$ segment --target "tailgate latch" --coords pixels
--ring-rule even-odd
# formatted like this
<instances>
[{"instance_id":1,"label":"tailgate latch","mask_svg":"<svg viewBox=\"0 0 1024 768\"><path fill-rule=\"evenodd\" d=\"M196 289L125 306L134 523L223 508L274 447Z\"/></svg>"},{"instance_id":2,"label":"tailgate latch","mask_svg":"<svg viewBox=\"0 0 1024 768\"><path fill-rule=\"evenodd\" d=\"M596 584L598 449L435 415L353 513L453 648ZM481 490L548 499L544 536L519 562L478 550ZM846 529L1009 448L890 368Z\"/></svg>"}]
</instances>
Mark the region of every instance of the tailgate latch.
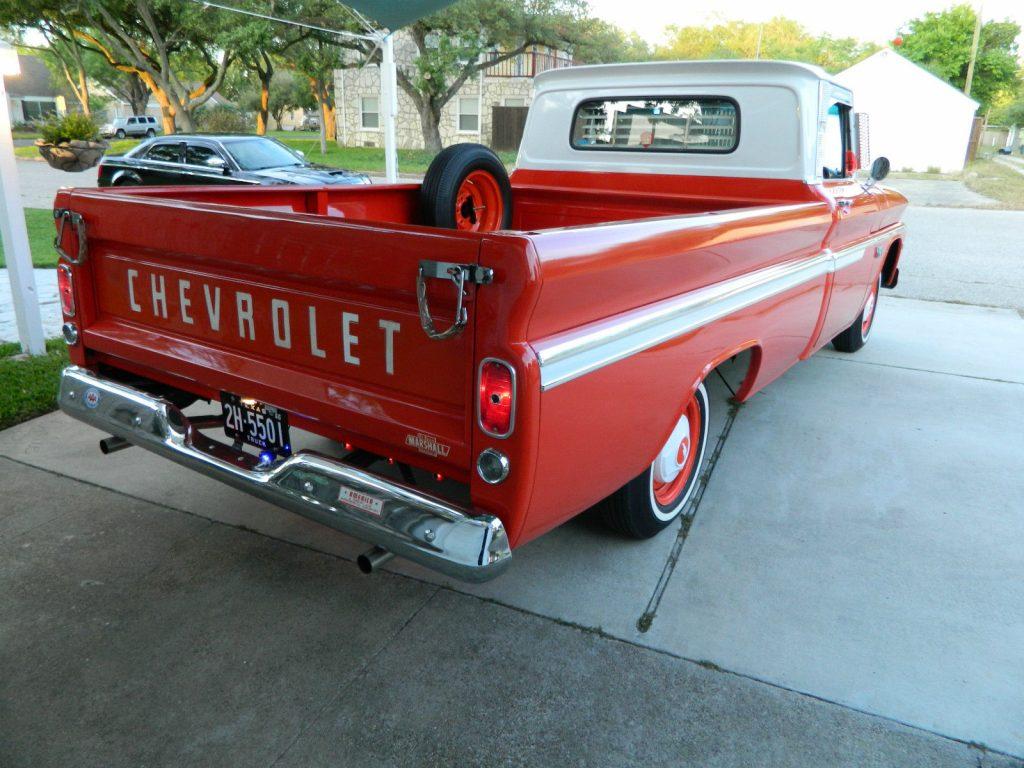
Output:
<instances>
[{"instance_id":1,"label":"tailgate latch","mask_svg":"<svg viewBox=\"0 0 1024 768\"><path fill-rule=\"evenodd\" d=\"M417 278L417 297L421 326L429 338L439 340L450 338L459 334L467 324L469 314L463 304L466 284L471 283L479 285L490 284L493 280L493 270L476 264L464 264L426 260L420 260ZM455 319L450 327L442 331L437 330L430 314L427 297L427 279L450 279L455 287L456 295Z\"/></svg>"},{"instance_id":2,"label":"tailgate latch","mask_svg":"<svg viewBox=\"0 0 1024 768\"><path fill-rule=\"evenodd\" d=\"M64 208L56 208L53 213L55 220L59 222L58 231L54 241L54 247L59 256L74 265L80 265L85 259L88 252L86 229L85 221L81 214ZM68 223L74 228L77 239L77 257L73 257L62 248L65 228Z\"/></svg>"}]
</instances>

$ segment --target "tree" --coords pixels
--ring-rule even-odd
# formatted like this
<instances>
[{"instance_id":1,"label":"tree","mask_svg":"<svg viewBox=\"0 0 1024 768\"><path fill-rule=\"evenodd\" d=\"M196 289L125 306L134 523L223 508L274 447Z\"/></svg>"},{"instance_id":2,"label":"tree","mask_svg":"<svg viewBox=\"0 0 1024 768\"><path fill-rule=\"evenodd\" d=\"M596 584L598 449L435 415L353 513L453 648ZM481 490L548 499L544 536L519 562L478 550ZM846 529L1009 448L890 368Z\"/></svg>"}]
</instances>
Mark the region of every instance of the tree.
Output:
<instances>
[{"instance_id":1,"label":"tree","mask_svg":"<svg viewBox=\"0 0 1024 768\"><path fill-rule=\"evenodd\" d=\"M972 7L964 3L941 12L930 12L907 23L902 32L901 54L919 64L956 87L963 90L970 58L972 39L977 17ZM1019 85L1016 38L1022 32L1019 24L1008 21L988 21L982 25L976 62L970 96L981 103L983 110L989 108L1003 93L1012 93Z\"/></svg>"},{"instance_id":2,"label":"tree","mask_svg":"<svg viewBox=\"0 0 1024 768\"><path fill-rule=\"evenodd\" d=\"M440 123L442 109L464 84L483 70L519 55L534 45L565 48L581 41L585 33L583 0L463 0L456 4L415 22L406 29L413 48L411 61L398 61L397 73L398 85L409 97L417 110L426 148L435 151L441 150ZM343 46L355 49L371 62L380 63L380 51L365 41L346 41Z\"/></svg>"},{"instance_id":3,"label":"tree","mask_svg":"<svg viewBox=\"0 0 1024 768\"><path fill-rule=\"evenodd\" d=\"M582 18L580 22L579 32L574 35L576 41L573 47L573 58L576 63L587 64L648 61L652 54L650 47L645 40L635 33L627 33L613 24L597 18Z\"/></svg>"},{"instance_id":4,"label":"tree","mask_svg":"<svg viewBox=\"0 0 1024 768\"><path fill-rule=\"evenodd\" d=\"M82 21L75 29L76 37L103 56L111 66L123 72L136 75L149 89L160 104L165 133L174 133L177 126L186 131L194 130L193 113L215 94L234 56L233 50L221 46L225 27L223 20L200 5L174 0L82 0L77 7Z\"/></svg>"},{"instance_id":5,"label":"tree","mask_svg":"<svg viewBox=\"0 0 1024 768\"><path fill-rule=\"evenodd\" d=\"M297 109L314 109L317 105L312 91L306 78L298 76L289 70L277 70L274 75L269 89L268 112L274 124L280 127L285 113ZM255 87L238 93L237 100L240 106L249 111L258 111L262 98L261 90Z\"/></svg>"},{"instance_id":6,"label":"tree","mask_svg":"<svg viewBox=\"0 0 1024 768\"><path fill-rule=\"evenodd\" d=\"M31 4L17 0L0 0L0 27L13 31L21 47L35 50L59 80L65 81L72 95L79 103L82 112L87 115L91 114L89 82L85 59L86 53L74 34L75 20L58 1L46 0ZM30 45L21 33L28 29L36 30L44 39L47 45Z\"/></svg>"},{"instance_id":7,"label":"tree","mask_svg":"<svg viewBox=\"0 0 1024 768\"><path fill-rule=\"evenodd\" d=\"M841 71L876 51L877 46L860 42L853 38L834 38L828 35L813 36L797 21L783 17L775 17L764 23L728 21L709 26L668 27L668 42L655 49L655 57L661 59L753 59L796 60L818 65L831 72Z\"/></svg>"}]
</instances>

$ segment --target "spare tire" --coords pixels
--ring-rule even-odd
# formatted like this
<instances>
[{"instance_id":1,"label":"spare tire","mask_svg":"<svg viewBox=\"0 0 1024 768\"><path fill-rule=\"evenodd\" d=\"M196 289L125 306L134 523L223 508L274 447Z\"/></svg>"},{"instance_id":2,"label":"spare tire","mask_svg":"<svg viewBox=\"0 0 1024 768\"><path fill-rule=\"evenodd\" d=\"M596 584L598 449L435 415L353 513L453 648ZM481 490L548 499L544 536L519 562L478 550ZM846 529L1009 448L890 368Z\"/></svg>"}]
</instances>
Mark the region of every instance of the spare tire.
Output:
<instances>
[{"instance_id":1,"label":"spare tire","mask_svg":"<svg viewBox=\"0 0 1024 768\"><path fill-rule=\"evenodd\" d=\"M502 162L492 150L480 144L466 143L449 146L441 151L430 164L421 188L421 206L424 223L429 226L480 232L509 228L511 221L511 188L507 173Z\"/></svg>"}]
</instances>

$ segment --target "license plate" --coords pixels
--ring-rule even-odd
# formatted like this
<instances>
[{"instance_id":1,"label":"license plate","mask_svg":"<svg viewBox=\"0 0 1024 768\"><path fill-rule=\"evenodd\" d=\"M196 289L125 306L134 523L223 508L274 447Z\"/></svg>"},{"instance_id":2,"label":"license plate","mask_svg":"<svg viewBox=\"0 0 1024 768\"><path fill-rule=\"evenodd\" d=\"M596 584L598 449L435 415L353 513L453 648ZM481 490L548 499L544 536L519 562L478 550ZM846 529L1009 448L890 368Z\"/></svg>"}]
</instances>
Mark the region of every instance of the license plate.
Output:
<instances>
[{"instance_id":1,"label":"license plate","mask_svg":"<svg viewBox=\"0 0 1024 768\"><path fill-rule=\"evenodd\" d=\"M290 454L290 440L287 413L273 406L226 392L221 392L221 400L225 433L234 440L246 443L261 449L281 454Z\"/></svg>"}]
</instances>

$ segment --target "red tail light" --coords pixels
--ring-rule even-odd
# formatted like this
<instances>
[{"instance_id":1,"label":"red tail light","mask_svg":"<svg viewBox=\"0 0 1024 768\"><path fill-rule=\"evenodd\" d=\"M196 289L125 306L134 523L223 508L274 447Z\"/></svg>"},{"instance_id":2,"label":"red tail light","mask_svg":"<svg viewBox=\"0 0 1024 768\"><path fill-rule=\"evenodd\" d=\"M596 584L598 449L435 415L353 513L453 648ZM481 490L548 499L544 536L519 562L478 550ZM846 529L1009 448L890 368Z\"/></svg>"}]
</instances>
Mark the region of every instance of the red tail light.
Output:
<instances>
[{"instance_id":1,"label":"red tail light","mask_svg":"<svg viewBox=\"0 0 1024 768\"><path fill-rule=\"evenodd\" d=\"M509 364L489 357L482 362L479 373L479 391L478 416L481 429L491 436L503 438L512 433L515 408L515 373Z\"/></svg>"},{"instance_id":2,"label":"red tail light","mask_svg":"<svg viewBox=\"0 0 1024 768\"><path fill-rule=\"evenodd\" d=\"M66 264L62 263L57 266L58 290L62 311L65 317L74 317L76 309L75 303L73 279L70 267Z\"/></svg>"},{"instance_id":3,"label":"red tail light","mask_svg":"<svg viewBox=\"0 0 1024 768\"><path fill-rule=\"evenodd\" d=\"M857 154L852 150L847 150L846 155L846 169L847 175L851 175L859 169L859 166Z\"/></svg>"}]
</instances>

